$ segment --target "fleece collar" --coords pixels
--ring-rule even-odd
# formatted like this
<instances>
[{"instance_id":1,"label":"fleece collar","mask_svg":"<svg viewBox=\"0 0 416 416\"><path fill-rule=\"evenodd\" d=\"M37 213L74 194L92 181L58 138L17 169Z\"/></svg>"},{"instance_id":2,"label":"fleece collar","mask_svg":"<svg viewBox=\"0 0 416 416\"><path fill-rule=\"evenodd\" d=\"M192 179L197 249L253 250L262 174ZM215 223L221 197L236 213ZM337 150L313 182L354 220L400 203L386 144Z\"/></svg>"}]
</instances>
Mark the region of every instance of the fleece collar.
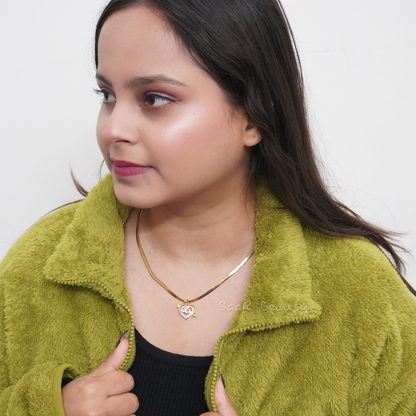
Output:
<instances>
[{"instance_id":1,"label":"fleece collar","mask_svg":"<svg viewBox=\"0 0 416 416\"><path fill-rule=\"evenodd\" d=\"M260 186L257 195L255 256L252 268L252 276L247 289L245 300L240 309L234 316L230 329L274 327L292 322L311 321L320 315L320 305L312 299L312 286L306 247L302 226L290 211L282 207L265 186ZM93 189L85 200L79 203L72 221L68 226L55 251L48 260L45 269L46 277L62 284L84 285L88 286L103 285L116 297L122 296L128 298L127 291L124 281L124 231L123 226L132 209L123 205L115 198L111 175L107 175Z\"/></svg>"},{"instance_id":2,"label":"fleece collar","mask_svg":"<svg viewBox=\"0 0 416 416\"><path fill-rule=\"evenodd\" d=\"M245 301L238 312L234 316L231 326L231 330L244 329L259 330L265 327L273 328L288 324L292 322L305 322L314 320L321 314L321 307L312 297L312 283L305 239L302 226L297 218L276 199L265 185L260 185L257 190L255 256L252 267L252 275L246 291Z\"/></svg>"},{"instance_id":3,"label":"fleece collar","mask_svg":"<svg viewBox=\"0 0 416 416\"><path fill-rule=\"evenodd\" d=\"M46 277L60 283L75 285L91 286L102 284L116 297L127 294L124 282L124 230L123 226L129 215L131 208L122 205L115 197L111 175L109 174L98 183L91 191L85 200L77 204L73 220L67 227L55 251L47 261L45 269Z\"/></svg>"}]
</instances>

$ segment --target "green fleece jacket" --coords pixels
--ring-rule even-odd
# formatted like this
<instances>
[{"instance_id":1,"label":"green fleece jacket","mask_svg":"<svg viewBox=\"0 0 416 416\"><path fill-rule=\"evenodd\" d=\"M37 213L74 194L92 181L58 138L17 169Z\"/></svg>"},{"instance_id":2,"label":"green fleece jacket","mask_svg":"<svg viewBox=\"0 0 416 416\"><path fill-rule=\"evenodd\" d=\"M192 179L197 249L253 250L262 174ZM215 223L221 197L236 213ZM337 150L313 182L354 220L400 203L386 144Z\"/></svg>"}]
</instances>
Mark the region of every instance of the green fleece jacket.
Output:
<instances>
[{"instance_id":1,"label":"green fleece jacket","mask_svg":"<svg viewBox=\"0 0 416 416\"><path fill-rule=\"evenodd\" d=\"M244 303L235 315L229 330L217 340L214 359L206 380L206 401L214 411L213 386L220 374L224 374L227 392L239 416L271 415L292 416L361 416L416 415L416 303L384 254L374 245L361 239L330 238L303 226L288 210L282 209L266 189L258 190L255 257ZM130 350L122 369L128 369L134 358L135 350L132 309L123 277L124 240L123 225L131 210L118 202L114 196L111 177L107 176L96 186L85 200L62 209L38 222L10 250L0 267L0 414L14 416L64 416L61 395L61 377L74 378L91 372L111 354L121 334L130 330Z\"/></svg>"}]
</instances>

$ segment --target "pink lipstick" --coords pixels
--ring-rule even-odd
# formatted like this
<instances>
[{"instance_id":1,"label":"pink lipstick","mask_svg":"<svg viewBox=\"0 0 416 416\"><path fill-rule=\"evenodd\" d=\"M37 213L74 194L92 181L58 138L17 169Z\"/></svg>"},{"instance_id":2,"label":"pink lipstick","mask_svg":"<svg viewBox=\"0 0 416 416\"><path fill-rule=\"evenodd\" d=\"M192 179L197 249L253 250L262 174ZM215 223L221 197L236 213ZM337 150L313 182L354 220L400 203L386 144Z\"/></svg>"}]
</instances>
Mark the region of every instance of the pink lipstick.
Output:
<instances>
[{"instance_id":1,"label":"pink lipstick","mask_svg":"<svg viewBox=\"0 0 416 416\"><path fill-rule=\"evenodd\" d=\"M152 168L150 166L146 166L135 164L131 162L124 161L112 159L113 163L114 161L113 170L114 174L120 177L125 177L136 176L145 173Z\"/></svg>"}]
</instances>

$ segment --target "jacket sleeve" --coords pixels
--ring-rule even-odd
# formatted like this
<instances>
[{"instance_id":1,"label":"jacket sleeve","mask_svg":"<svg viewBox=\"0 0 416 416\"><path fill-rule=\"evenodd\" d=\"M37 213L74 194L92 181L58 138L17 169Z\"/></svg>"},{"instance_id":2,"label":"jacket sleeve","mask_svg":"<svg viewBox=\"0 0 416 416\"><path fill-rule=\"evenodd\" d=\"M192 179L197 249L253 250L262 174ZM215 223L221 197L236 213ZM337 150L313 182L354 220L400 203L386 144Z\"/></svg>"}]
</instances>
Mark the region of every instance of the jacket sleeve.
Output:
<instances>
[{"instance_id":1,"label":"jacket sleeve","mask_svg":"<svg viewBox=\"0 0 416 416\"><path fill-rule=\"evenodd\" d=\"M4 314L4 303L3 290L0 293L0 404L0 414L7 416L26 416L30 415L37 416L65 416L62 403L61 388L62 379L64 376L74 378L78 376L79 372L70 365L56 362L45 362L34 366L25 374L17 380L11 382L13 369L8 366L8 353L6 350L7 334L5 329ZM13 354L19 354L15 350Z\"/></svg>"},{"instance_id":2,"label":"jacket sleeve","mask_svg":"<svg viewBox=\"0 0 416 416\"><path fill-rule=\"evenodd\" d=\"M369 298L365 308L361 308L361 316L357 316L357 326L357 341L355 357L352 372L351 395L352 401L349 414L371 416L407 416L416 415L416 301L408 290L395 271L388 265L383 276L378 278L369 296L373 296L373 301Z\"/></svg>"},{"instance_id":3,"label":"jacket sleeve","mask_svg":"<svg viewBox=\"0 0 416 416\"><path fill-rule=\"evenodd\" d=\"M15 338L20 330L40 337L42 333L32 332L40 323L36 321L35 312L32 308L32 298L37 296L34 276L42 269L47 253L51 251L68 223L72 217L73 207L68 207L55 215L45 218L26 232L12 248L0 264L0 415L9 416L65 416L62 402L61 389L62 377L75 378L81 374L71 364L55 361L38 356L35 346L37 341L26 336L25 341L20 343L10 342L10 338ZM15 270L20 270L22 276L27 276L26 280L16 279L15 275L20 274ZM27 316L27 321L23 322L20 317L32 311L32 316ZM9 284L11 279L15 279L14 284ZM22 306L26 307L25 312L21 311ZM32 362L32 365L23 364ZM32 244L33 239L37 245Z\"/></svg>"}]
</instances>

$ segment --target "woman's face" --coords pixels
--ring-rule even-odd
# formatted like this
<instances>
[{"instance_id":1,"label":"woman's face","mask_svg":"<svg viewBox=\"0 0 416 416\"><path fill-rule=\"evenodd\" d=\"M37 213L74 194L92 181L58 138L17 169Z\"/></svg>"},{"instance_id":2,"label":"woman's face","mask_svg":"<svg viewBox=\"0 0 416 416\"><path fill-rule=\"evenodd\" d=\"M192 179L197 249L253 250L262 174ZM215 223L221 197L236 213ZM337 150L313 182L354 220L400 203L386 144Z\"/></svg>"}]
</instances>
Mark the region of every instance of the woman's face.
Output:
<instances>
[{"instance_id":1,"label":"woman's face","mask_svg":"<svg viewBox=\"0 0 416 416\"><path fill-rule=\"evenodd\" d=\"M257 130L249 125L243 111L234 110L227 102L223 92L215 81L204 71L190 60L177 41L160 12L145 5L140 5L117 12L110 16L103 26L99 40L98 55L97 83L103 95L103 103L98 117L97 130L98 143L113 177L116 196L124 204L139 208L148 208L169 204L198 204L223 198L244 187L249 158L248 149L260 140Z\"/></svg>"}]
</instances>

